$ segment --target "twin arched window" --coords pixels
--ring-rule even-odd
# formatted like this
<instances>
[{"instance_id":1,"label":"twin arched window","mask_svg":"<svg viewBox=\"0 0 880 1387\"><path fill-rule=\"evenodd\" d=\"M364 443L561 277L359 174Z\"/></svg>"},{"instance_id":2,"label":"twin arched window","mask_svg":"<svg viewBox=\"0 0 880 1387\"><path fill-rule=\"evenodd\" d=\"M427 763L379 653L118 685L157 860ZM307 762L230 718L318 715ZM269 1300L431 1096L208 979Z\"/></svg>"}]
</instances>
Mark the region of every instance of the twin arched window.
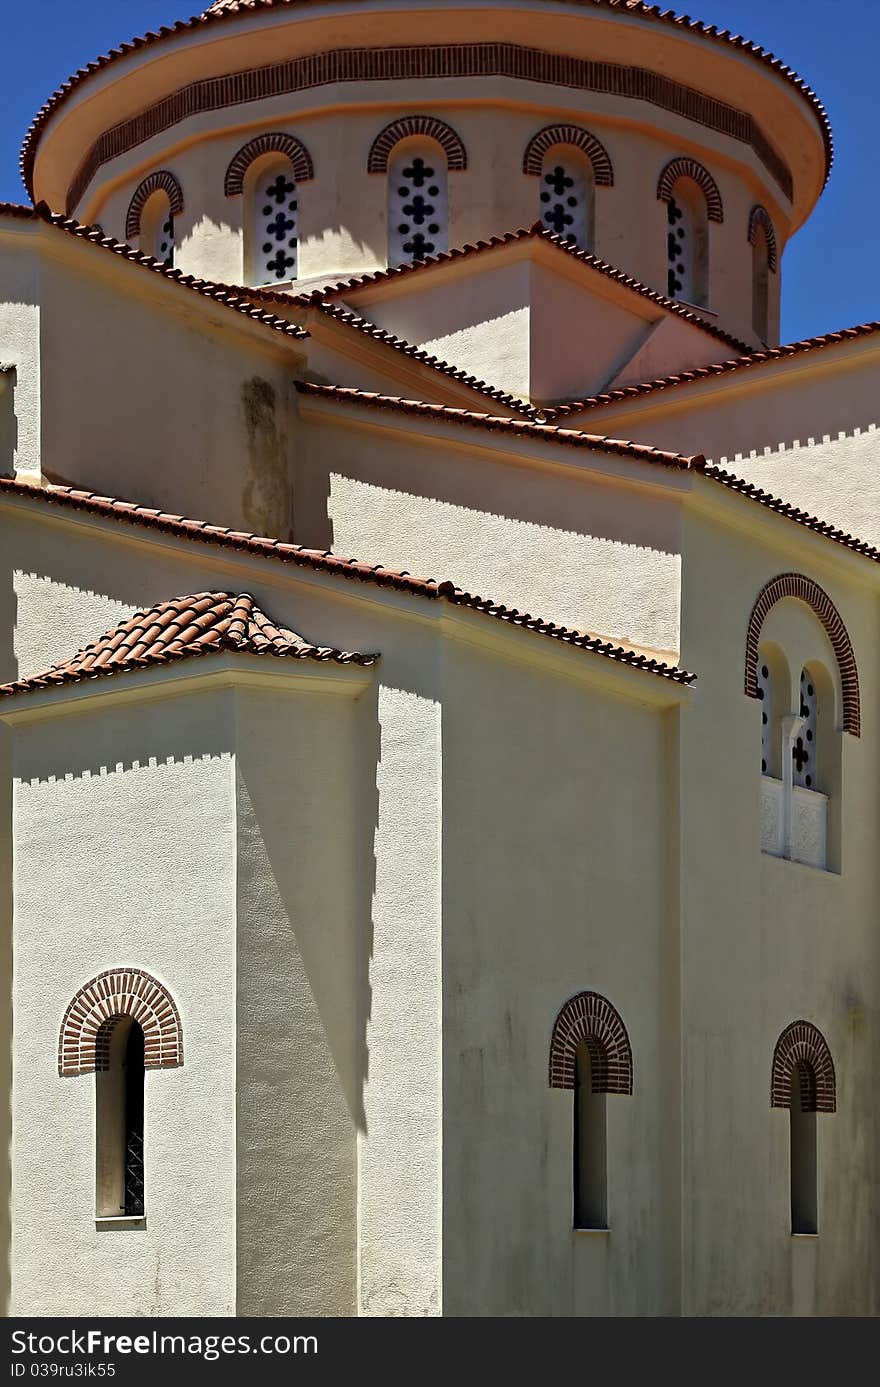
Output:
<instances>
[{"instance_id":1,"label":"twin arched window","mask_svg":"<svg viewBox=\"0 0 880 1387\"><path fill-rule=\"evenodd\" d=\"M753 606L747 631L745 693L759 701L761 712L761 847L765 852L824 869L840 870L841 741L836 710L841 709L843 732L860 735L860 703L857 665L844 623L827 593L803 574L781 574L765 585ZM796 604L774 610L783 599L794 599Z\"/></svg>"}]
</instances>

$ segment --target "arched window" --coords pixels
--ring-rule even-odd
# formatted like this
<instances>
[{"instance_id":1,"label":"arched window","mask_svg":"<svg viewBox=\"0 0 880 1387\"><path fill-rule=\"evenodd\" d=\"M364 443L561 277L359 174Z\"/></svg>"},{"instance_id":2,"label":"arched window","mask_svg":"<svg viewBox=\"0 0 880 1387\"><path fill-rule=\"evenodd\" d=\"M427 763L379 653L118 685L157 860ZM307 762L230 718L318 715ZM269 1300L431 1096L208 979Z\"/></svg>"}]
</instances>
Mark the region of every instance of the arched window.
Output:
<instances>
[{"instance_id":1,"label":"arched window","mask_svg":"<svg viewBox=\"0 0 880 1387\"><path fill-rule=\"evenodd\" d=\"M548 149L543 157L539 198L541 219L545 227L556 234L571 240L581 249L590 249L593 238L594 183L591 163L577 150L568 146L557 145Z\"/></svg>"},{"instance_id":2,"label":"arched window","mask_svg":"<svg viewBox=\"0 0 880 1387\"><path fill-rule=\"evenodd\" d=\"M593 1071L594 1065L589 1042L585 1040L578 1045L575 1058L575 1083L573 1153L573 1227L584 1229L603 1229L607 1227L607 1164L606 1095L604 1091L594 1087ZM601 1072L601 1056L596 1054L597 1077Z\"/></svg>"},{"instance_id":3,"label":"arched window","mask_svg":"<svg viewBox=\"0 0 880 1387\"><path fill-rule=\"evenodd\" d=\"M101 1056L101 1067L96 1069L96 1214L100 1217L143 1216L145 1211L144 1166L144 1100L145 1050L144 1033L140 1025L129 1016L105 1021L99 1030L96 1044Z\"/></svg>"},{"instance_id":4,"label":"arched window","mask_svg":"<svg viewBox=\"0 0 880 1387\"><path fill-rule=\"evenodd\" d=\"M115 969L95 976L76 993L65 1011L59 1036L58 1071L61 1077L96 1074L96 1213L100 1217L144 1216L144 1071L177 1067L183 1064L183 1038L179 1012L168 990L151 975L139 969Z\"/></svg>"},{"instance_id":5,"label":"arched window","mask_svg":"<svg viewBox=\"0 0 880 1387\"><path fill-rule=\"evenodd\" d=\"M705 306L708 298L708 223L705 200L700 189L690 178L679 178L675 184L667 204L667 290L669 297L686 301L698 306Z\"/></svg>"},{"instance_id":6,"label":"arched window","mask_svg":"<svg viewBox=\"0 0 880 1387\"><path fill-rule=\"evenodd\" d=\"M788 1026L778 1039L774 1052L771 1071L771 1107L789 1108L789 1171L791 1228L792 1234L814 1234L818 1232L818 1171L816 1114L836 1112L836 1074L830 1050L821 1032L810 1022L799 1020Z\"/></svg>"},{"instance_id":7,"label":"arched window","mask_svg":"<svg viewBox=\"0 0 880 1387\"><path fill-rule=\"evenodd\" d=\"M448 248L448 185L446 155L438 143L416 137L400 141L392 151L388 163L388 264L393 267L428 258Z\"/></svg>"},{"instance_id":8,"label":"arched window","mask_svg":"<svg viewBox=\"0 0 880 1387\"><path fill-rule=\"evenodd\" d=\"M610 1094L631 1094L633 1085L632 1051L624 1023L612 1004L598 993L582 992L569 999L558 1014L552 1030L549 1064L550 1087L573 1090L572 1212L574 1228L603 1229L608 1225L607 1183L607 1149L605 1095Z\"/></svg>"},{"instance_id":9,"label":"arched window","mask_svg":"<svg viewBox=\"0 0 880 1387\"><path fill-rule=\"evenodd\" d=\"M243 196L244 279L249 284L259 286L289 282L298 277L299 209L299 186L315 176L310 153L298 138L287 132L268 132L255 137L236 152L227 169L223 188L228 197Z\"/></svg>"},{"instance_id":10,"label":"arched window","mask_svg":"<svg viewBox=\"0 0 880 1387\"><path fill-rule=\"evenodd\" d=\"M770 307L770 274L776 272L778 260L777 245L775 231L769 215L763 206L757 205L750 211L748 237L752 247L752 322L755 333L764 342L769 341L770 325L769 319Z\"/></svg>"},{"instance_id":11,"label":"arched window","mask_svg":"<svg viewBox=\"0 0 880 1387\"><path fill-rule=\"evenodd\" d=\"M800 700L800 713L803 723L795 739L792 750L794 783L808 789L819 789L817 764L818 736L818 704L817 681L806 668L801 671L799 692Z\"/></svg>"},{"instance_id":12,"label":"arched window","mask_svg":"<svg viewBox=\"0 0 880 1387\"><path fill-rule=\"evenodd\" d=\"M168 266L174 264L175 236L175 218L183 212L184 207L182 189L176 177L167 168L152 173L142 180L131 199L126 218L126 238L132 246L137 240L140 251Z\"/></svg>"},{"instance_id":13,"label":"arched window","mask_svg":"<svg viewBox=\"0 0 880 1387\"><path fill-rule=\"evenodd\" d=\"M254 160L247 172L244 191L246 223L245 234L245 274L247 282L255 286L293 281L297 278L298 256L298 194L292 164L285 156L271 153Z\"/></svg>"},{"instance_id":14,"label":"arched window","mask_svg":"<svg viewBox=\"0 0 880 1387\"><path fill-rule=\"evenodd\" d=\"M175 249L175 232L174 217L168 195L164 190L158 190L149 197L142 212L139 248L143 253L150 256L166 266L173 266Z\"/></svg>"},{"instance_id":15,"label":"arched window","mask_svg":"<svg viewBox=\"0 0 880 1387\"><path fill-rule=\"evenodd\" d=\"M765 233L762 227L757 233L752 246L752 322L755 333L764 343L769 340L769 252Z\"/></svg>"},{"instance_id":16,"label":"arched window","mask_svg":"<svg viewBox=\"0 0 880 1387\"><path fill-rule=\"evenodd\" d=\"M802 1061L796 1065L792 1077L792 1092L790 1110L790 1186L791 1230L793 1234L816 1234L818 1230L816 1111L809 1098L814 1079L808 1065Z\"/></svg>"},{"instance_id":17,"label":"arched window","mask_svg":"<svg viewBox=\"0 0 880 1387\"><path fill-rule=\"evenodd\" d=\"M708 170L695 160L682 157L671 160L662 171L658 182L657 197L667 205L667 292L670 297L684 300L697 306L708 306L709 291L709 221L723 222L723 204L717 185Z\"/></svg>"}]
</instances>

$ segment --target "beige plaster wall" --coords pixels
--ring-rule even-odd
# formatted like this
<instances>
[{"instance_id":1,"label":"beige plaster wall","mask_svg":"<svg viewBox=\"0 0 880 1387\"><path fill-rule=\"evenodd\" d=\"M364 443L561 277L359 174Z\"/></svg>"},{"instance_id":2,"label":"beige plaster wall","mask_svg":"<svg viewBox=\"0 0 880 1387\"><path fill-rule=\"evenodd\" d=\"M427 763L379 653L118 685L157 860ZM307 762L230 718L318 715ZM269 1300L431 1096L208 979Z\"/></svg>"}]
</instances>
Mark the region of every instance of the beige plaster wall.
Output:
<instances>
[{"instance_id":1,"label":"beige plaster wall","mask_svg":"<svg viewBox=\"0 0 880 1387\"><path fill-rule=\"evenodd\" d=\"M832 557L799 545L796 530L788 553L749 533L688 513L682 601L682 661L700 673L699 695L680 726L681 868L681 956L684 1030L683 1062L683 1292L685 1313L705 1315L804 1315L875 1314L880 1231L868 1204L880 1139L872 1085L878 1038L878 885L875 865L877 730L872 710L877 683L876 598L856 577L845 578ZM768 579L790 570L805 572L827 590L847 626L858 664L863 713L861 738L838 732L842 762L840 874L764 856L760 850L760 704L743 695L745 628L756 596ZM838 1113L817 1117L819 1157L819 1238L793 1239L789 1230L788 1113L769 1106L771 1060L776 1041L787 1024L802 1017L819 1026L831 1049L837 1072ZM834 669L828 641L802 604L791 602L773 610L765 628L787 651L794 671L807 652Z\"/></svg>"},{"instance_id":2,"label":"beige plaster wall","mask_svg":"<svg viewBox=\"0 0 880 1387\"><path fill-rule=\"evenodd\" d=\"M666 1025L664 957L669 903L665 823L670 816L665 761L665 714L542 671L519 669L481 650L455 644L445 662L443 864L444 936L444 1270L446 1314L544 1317L674 1314L677 1297L676 1155L662 1077L676 1062L675 1030ZM552 1024L567 999L580 990L598 991L619 1009L634 1051L634 1094L607 1097L608 1234L572 1230L572 1092L548 1088L547 1068Z\"/></svg>"},{"instance_id":3,"label":"beige plaster wall","mask_svg":"<svg viewBox=\"0 0 880 1387\"><path fill-rule=\"evenodd\" d=\"M356 1315L357 1190L356 1141L364 1126L363 1090L366 1074L364 983L370 902L358 877L359 837L370 843L370 825L356 823L358 800L354 737L358 720L350 693L313 693L305 687L280 691L240 689L236 699L237 902L236 1053L236 1171L237 1315Z\"/></svg>"},{"instance_id":4,"label":"beige plaster wall","mask_svg":"<svg viewBox=\"0 0 880 1387\"><path fill-rule=\"evenodd\" d=\"M56 660L133 609L177 593L248 588L272 616L322 643L383 652L381 696L369 691L347 709L327 696L305 695L292 725L289 703L261 697L238 704L238 787L229 768L230 891L236 891L234 809L238 804L238 940L230 924L229 950L238 974L238 1230L231 1229L230 1295L235 1296L235 1252L238 1256L238 1303L263 1314L294 1306L342 1314L439 1314L442 1307L440 1188L440 912L439 877L440 741L436 640L415 614L396 611L393 595L376 605L374 589L309 581L309 574L199 545L165 545L119 526L108 528L0 506L0 551L4 558L0 630L8 633L4 679ZM197 858L206 826L187 817L198 813L198 793L191 791L180 820L181 848ZM232 1017L237 989L234 974L217 1002ZM173 832L157 810L156 835ZM196 872L194 891L215 889ZM357 1213L353 1212L356 1128ZM267 734L276 742L271 758L265 756ZM267 1236L267 1208L277 1235ZM173 795L167 813L178 815Z\"/></svg>"},{"instance_id":5,"label":"beige plaster wall","mask_svg":"<svg viewBox=\"0 0 880 1387\"><path fill-rule=\"evenodd\" d=\"M3 375L0 387L0 472L39 475L41 450L40 343L41 285L41 264L20 230L10 230L4 225L0 238L0 364L12 369Z\"/></svg>"},{"instance_id":6,"label":"beige plaster wall","mask_svg":"<svg viewBox=\"0 0 880 1387\"><path fill-rule=\"evenodd\" d=\"M40 368L43 420L41 461L45 476L113 495L133 495L140 503L210 518L217 522L284 537L288 528L287 452L290 432L290 382L295 359L271 339L248 348L232 321L221 331L209 322L185 290L153 281L150 272L131 267L127 294L111 274L118 266L93 263L92 272L46 258L42 270L42 335ZM173 303L157 303L154 298L174 292ZM74 338L61 325L77 324Z\"/></svg>"},{"instance_id":7,"label":"beige plaster wall","mask_svg":"<svg viewBox=\"0 0 880 1387\"><path fill-rule=\"evenodd\" d=\"M229 1004L235 985L235 851L231 705L228 697L205 697L140 708L137 720L114 708L22 729L16 739L14 902L16 924L14 977L12 1313L90 1315L231 1314L235 1308L235 1015ZM143 967L167 986L180 1010L186 1062L180 1069L148 1072L145 1085L145 1226L95 1227L95 1077L59 1078L57 1071L58 1034L64 1010L79 987L108 967Z\"/></svg>"},{"instance_id":8,"label":"beige plaster wall","mask_svg":"<svg viewBox=\"0 0 880 1387\"><path fill-rule=\"evenodd\" d=\"M679 477L668 468L651 469L658 489L643 492L627 485L625 474L645 476L648 466L628 461L604 477L580 468L580 455L553 448L554 467L527 467L496 447L494 436L468 431L466 438L432 442L408 432L352 426L341 412L336 420L300 426L294 473L295 536L299 542L438 578L448 578L468 590L575 628L603 633L614 639L669 653L678 647Z\"/></svg>"},{"instance_id":9,"label":"beige plaster wall","mask_svg":"<svg viewBox=\"0 0 880 1387\"><path fill-rule=\"evenodd\" d=\"M525 400L530 396L533 370L530 347L530 323L532 314L531 267L525 259L501 264L489 257L482 258L479 270L450 278L449 274L414 276L400 284L401 293L363 301L356 295L348 305L372 322L449 363Z\"/></svg>"},{"instance_id":10,"label":"beige plaster wall","mask_svg":"<svg viewBox=\"0 0 880 1387\"><path fill-rule=\"evenodd\" d=\"M770 368L747 368L715 386L709 381L696 388L682 387L656 396L566 416L564 426L621 436L687 452L700 451L721 466L843 530L875 545L880 542L876 500L880 460L878 390L880 363L870 339L850 354L832 346L799 361L781 362Z\"/></svg>"}]
</instances>

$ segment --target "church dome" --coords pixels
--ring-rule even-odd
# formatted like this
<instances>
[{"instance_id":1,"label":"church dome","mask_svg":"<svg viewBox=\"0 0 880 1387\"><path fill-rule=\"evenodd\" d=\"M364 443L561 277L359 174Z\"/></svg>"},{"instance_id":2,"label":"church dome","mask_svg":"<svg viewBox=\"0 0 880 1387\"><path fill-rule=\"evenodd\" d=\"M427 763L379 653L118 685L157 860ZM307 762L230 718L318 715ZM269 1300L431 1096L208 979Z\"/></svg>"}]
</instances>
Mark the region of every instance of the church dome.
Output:
<instances>
[{"instance_id":1,"label":"church dome","mask_svg":"<svg viewBox=\"0 0 880 1387\"><path fill-rule=\"evenodd\" d=\"M201 15L122 45L74 75L40 111L24 143L22 170L32 198L151 251L159 197L162 255L167 254L173 217L176 265L192 273L229 282L320 284L515 230L542 218L547 226L654 288L696 306L736 336L749 340L754 254L768 260L770 300L778 301L777 267L786 241L811 212L827 177L833 147L825 111L807 84L764 49L716 28L633 0L513 0L502 8L482 0L350 0L215 0ZM268 180L258 191L266 214L262 249L247 250L247 223L255 218L253 181L264 170ZM690 268L673 250L699 246L704 264ZM141 211L153 196L145 244Z\"/></svg>"}]
</instances>

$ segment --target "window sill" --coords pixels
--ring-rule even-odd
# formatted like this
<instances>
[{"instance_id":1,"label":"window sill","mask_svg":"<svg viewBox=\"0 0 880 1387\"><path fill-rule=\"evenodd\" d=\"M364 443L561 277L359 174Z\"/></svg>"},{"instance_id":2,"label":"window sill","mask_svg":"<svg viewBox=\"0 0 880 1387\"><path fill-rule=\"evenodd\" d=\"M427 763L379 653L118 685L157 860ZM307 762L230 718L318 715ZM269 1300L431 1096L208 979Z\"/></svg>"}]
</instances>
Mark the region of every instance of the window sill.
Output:
<instances>
[{"instance_id":1,"label":"window sill","mask_svg":"<svg viewBox=\"0 0 880 1387\"><path fill-rule=\"evenodd\" d=\"M797 1240L814 1241L818 1240L818 1233L798 1233L792 1232L790 1235L791 1238Z\"/></svg>"},{"instance_id":2,"label":"window sill","mask_svg":"<svg viewBox=\"0 0 880 1387\"><path fill-rule=\"evenodd\" d=\"M577 1235L597 1236L604 1237L609 1235L611 1231L609 1227L599 1228L585 1228L575 1227L572 1231Z\"/></svg>"},{"instance_id":3,"label":"window sill","mask_svg":"<svg viewBox=\"0 0 880 1387\"><path fill-rule=\"evenodd\" d=\"M146 1215L134 1215L136 1216L122 1215L95 1216L95 1222L96 1228L115 1227L133 1227L146 1225Z\"/></svg>"}]
</instances>

